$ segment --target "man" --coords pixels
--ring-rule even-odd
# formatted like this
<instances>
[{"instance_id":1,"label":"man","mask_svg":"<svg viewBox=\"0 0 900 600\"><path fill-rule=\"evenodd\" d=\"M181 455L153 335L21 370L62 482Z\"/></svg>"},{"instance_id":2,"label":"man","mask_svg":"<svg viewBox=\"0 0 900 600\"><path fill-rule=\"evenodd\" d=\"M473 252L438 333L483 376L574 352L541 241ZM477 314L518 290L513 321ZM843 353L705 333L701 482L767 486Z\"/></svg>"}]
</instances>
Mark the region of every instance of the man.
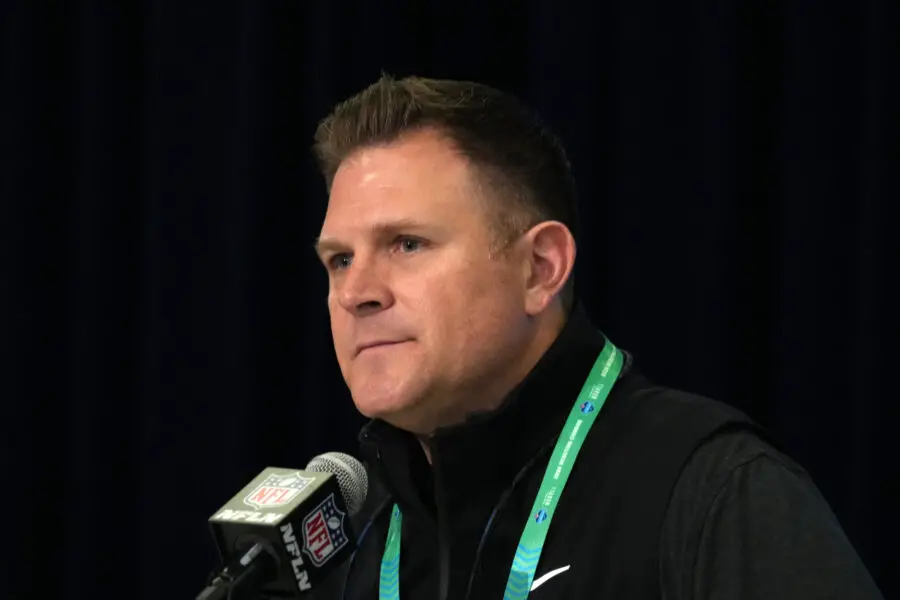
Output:
<instances>
[{"instance_id":1,"label":"man","mask_svg":"<svg viewBox=\"0 0 900 600\"><path fill-rule=\"evenodd\" d=\"M574 186L560 142L524 107L506 94L472 82L384 78L335 108L317 130L315 147L330 197L316 249L330 276L328 301L336 356L356 407L372 421L361 432L361 445L372 479L359 550L323 597L428 599L577 598L680 599L881 598L877 588L805 471L773 447L749 419L724 404L654 385L640 374L630 357L591 325L572 291L577 216Z\"/></svg>"}]
</instances>

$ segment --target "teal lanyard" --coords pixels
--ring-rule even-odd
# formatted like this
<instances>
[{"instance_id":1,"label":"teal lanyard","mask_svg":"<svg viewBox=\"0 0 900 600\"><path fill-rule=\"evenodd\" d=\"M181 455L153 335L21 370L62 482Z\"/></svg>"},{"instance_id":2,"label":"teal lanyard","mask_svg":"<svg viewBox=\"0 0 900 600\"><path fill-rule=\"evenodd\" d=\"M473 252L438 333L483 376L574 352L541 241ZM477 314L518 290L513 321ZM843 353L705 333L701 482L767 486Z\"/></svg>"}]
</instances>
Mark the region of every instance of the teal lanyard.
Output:
<instances>
[{"instance_id":1,"label":"teal lanyard","mask_svg":"<svg viewBox=\"0 0 900 600\"><path fill-rule=\"evenodd\" d=\"M561 494L585 438L595 420L618 376L622 366L622 354L611 342L607 341L573 406L554 449L514 557L503 600L520 600L528 596L546 536ZM395 503L392 515L381 566L379 592L379 600L399 600L399 569L402 516L399 508Z\"/></svg>"}]
</instances>

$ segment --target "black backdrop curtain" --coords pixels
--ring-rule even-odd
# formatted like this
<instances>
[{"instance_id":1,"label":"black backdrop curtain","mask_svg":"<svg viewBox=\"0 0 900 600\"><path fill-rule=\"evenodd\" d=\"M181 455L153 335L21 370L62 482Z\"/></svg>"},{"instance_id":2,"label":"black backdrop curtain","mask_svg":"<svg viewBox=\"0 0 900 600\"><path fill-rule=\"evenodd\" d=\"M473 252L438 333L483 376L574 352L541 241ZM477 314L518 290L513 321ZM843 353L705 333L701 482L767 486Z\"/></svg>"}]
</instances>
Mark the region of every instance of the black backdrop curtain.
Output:
<instances>
[{"instance_id":1,"label":"black backdrop curtain","mask_svg":"<svg viewBox=\"0 0 900 600\"><path fill-rule=\"evenodd\" d=\"M782 3L763 0L682 3L659 0L598 2L437 2L223 1L59 3L8 0L2 4L0 282L4 505L2 598L194 597L216 559L204 520L266 465L302 466L315 454L332 449L353 452L359 424L332 354L325 301L327 280L311 249L327 200L308 151L315 123L335 103L385 72L480 79L516 92L542 111L567 142L580 188L585 230L579 246L578 286L590 314L655 380L730 401L764 424L814 477L887 596L898 593L898 555L896 385L900 255L895 205L900 197L900 12L894 0Z\"/></svg>"}]
</instances>

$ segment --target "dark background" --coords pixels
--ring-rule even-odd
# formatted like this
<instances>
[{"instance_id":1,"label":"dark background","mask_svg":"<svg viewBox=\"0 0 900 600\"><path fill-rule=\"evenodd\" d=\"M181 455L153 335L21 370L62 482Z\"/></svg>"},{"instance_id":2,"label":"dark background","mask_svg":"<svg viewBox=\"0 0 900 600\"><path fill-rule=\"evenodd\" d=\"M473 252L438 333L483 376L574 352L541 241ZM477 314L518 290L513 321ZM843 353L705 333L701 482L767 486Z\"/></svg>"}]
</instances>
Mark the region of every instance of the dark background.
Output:
<instances>
[{"instance_id":1,"label":"dark background","mask_svg":"<svg viewBox=\"0 0 900 600\"><path fill-rule=\"evenodd\" d=\"M302 467L317 452L353 451L359 424L333 357L325 301L327 280L311 249L327 200L309 151L314 126L331 106L386 72L477 79L515 91L539 109L567 142L580 188L585 233L579 241L578 288L597 324L659 381L729 401L763 423L812 474L887 597L898 595L897 384L900 247L895 206L900 198L900 11L895 0L824 2L617 0L576 5L558 1L388 3L313 0L54 3L6 0L0 9L0 200L0 327L4 510L1 598L194 598L216 559L204 520L266 465Z\"/></svg>"}]
</instances>

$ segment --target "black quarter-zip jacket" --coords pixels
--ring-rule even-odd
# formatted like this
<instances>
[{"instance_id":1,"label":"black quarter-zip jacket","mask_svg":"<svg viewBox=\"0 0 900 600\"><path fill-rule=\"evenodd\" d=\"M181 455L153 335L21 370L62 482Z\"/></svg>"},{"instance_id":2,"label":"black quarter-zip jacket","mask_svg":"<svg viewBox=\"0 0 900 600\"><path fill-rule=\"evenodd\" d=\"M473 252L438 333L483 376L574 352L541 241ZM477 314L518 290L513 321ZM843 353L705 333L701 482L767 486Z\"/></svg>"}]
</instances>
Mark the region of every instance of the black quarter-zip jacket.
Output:
<instances>
[{"instance_id":1,"label":"black quarter-zip jacket","mask_svg":"<svg viewBox=\"0 0 900 600\"><path fill-rule=\"evenodd\" d=\"M561 496L538 563L530 599L642 598L881 598L872 580L806 472L769 443L764 432L742 413L722 403L655 385L640 374L626 351L621 374L585 440ZM400 597L405 600L502 599L516 548L563 424L606 340L577 304L559 337L528 376L494 412L473 416L461 425L439 430L429 440L432 463L427 462L418 439L381 421L371 421L360 433L362 454L370 475L370 490L360 518L359 550L315 597L376 600L381 560L394 502L403 513L400 559Z\"/></svg>"}]
</instances>

